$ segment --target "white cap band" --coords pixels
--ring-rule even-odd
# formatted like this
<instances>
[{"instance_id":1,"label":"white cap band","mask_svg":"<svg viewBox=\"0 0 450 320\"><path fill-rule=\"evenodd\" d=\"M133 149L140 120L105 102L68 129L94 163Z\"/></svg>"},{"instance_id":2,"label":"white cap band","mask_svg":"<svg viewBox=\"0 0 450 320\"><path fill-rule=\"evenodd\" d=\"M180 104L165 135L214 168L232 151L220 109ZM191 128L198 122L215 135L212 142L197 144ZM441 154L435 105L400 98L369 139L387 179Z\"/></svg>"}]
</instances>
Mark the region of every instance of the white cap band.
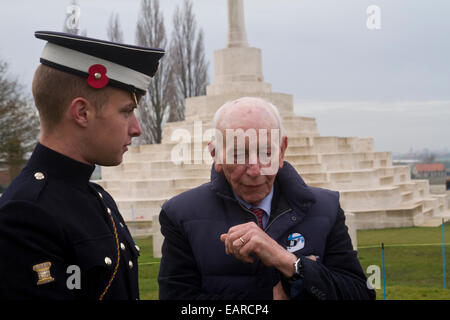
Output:
<instances>
[{"instance_id":1,"label":"white cap band","mask_svg":"<svg viewBox=\"0 0 450 320\"><path fill-rule=\"evenodd\" d=\"M87 73L89 73L89 69L92 65L99 64L103 65L107 70L106 74L108 78L125 84L133 86L143 91L146 91L151 80L151 78L145 74L106 60L93 56L74 50L70 49L48 42L45 46L42 53L41 58L60 65L73 69Z\"/></svg>"}]
</instances>

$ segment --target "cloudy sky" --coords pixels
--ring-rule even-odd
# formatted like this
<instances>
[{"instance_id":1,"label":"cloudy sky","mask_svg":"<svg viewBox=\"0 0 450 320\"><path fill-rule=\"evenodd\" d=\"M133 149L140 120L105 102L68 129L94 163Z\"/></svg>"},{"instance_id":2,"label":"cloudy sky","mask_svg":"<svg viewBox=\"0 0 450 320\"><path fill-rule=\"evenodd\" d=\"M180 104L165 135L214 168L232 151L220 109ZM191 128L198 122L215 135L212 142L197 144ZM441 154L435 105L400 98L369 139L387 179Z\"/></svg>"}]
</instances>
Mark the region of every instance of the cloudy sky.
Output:
<instances>
[{"instance_id":1,"label":"cloudy sky","mask_svg":"<svg viewBox=\"0 0 450 320\"><path fill-rule=\"evenodd\" d=\"M316 118L322 136L369 136L374 138L377 151L405 152L411 148L450 149L450 0L244 0L247 34L250 45L262 49L264 80L271 83L274 91L293 94L296 114ZM37 66L44 43L33 36L35 30L62 30L69 0L0 0L0 58L10 64L10 71L29 89L34 70ZM114 12L119 14L126 42L134 43L140 0L79 0L81 29L92 37L105 38L109 15ZM227 33L227 0L193 0L198 24L204 30L206 51L210 64L210 81L214 75L213 52L225 46ZM160 0L169 37L173 11L183 0ZM372 14L367 12L368 7L374 5L380 10L380 29L370 30L366 25Z\"/></svg>"}]
</instances>

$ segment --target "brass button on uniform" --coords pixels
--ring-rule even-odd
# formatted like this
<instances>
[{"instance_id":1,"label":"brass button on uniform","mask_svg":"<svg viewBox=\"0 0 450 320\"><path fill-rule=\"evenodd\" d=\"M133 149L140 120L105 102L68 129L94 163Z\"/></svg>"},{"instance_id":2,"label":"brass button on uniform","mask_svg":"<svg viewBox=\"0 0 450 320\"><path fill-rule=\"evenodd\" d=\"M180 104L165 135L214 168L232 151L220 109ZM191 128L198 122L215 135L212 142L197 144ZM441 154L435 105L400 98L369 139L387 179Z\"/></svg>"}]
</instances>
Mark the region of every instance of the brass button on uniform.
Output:
<instances>
[{"instance_id":1,"label":"brass button on uniform","mask_svg":"<svg viewBox=\"0 0 450 320\"><path fill-rule=\"evenodd\" d=\"M46 177L45 176L42 172L36 172L34 175L35 179L38 180L42 180Z\"/></svg>"},{"instance_id":2,"label":"brass button on uniform","mask_svg":"<svg viewBox=\"0 0 450 320\"><path fill-rule=\"evenodd\" d=\"M106 265L108 266L112 265L112 261L109 257L105 257L105 259L104 260Z\"/></svg>"},{"instance_id":3,"label":"brass button on uniform","mask_svg":"<svg viewBox=\"0 0 450 320\"><path fill-rule=\"evenodd\" d=\"M129 263L129 267L130 269L133 268L133 263L130 259Z\"/></svg>"},{"instance_id":4,"label":"brass button on uniform","mask_svg":"<svg viewBox=\"0 0 450 320\"><path fill-rule=\"evenodd\" d=\"M140 252L140 249L138 245L135 245L136 250L139 252Z\"/></svg>"},{"instance_id":5,"label":"brass button on uniform","mask_svg":"<svg viewBox=\"0 0 450 320\"><path fill-rule=\"evenodd\" d=\"M123 252L126 248L124 244L122 243L120 243L120 247Z\"/></svg>"},{"instance_id":6,"label":"brass button on uniform","mask_svg":"<svg viewBox=\"0 0 450 320\"><path fill-rule=\"evenodd\" d=\"M108 214L112 215L111 214L111 210L112 209L108 208L107 209Z\"/></svg>"},{"instance_id":7,"label":"brass button on uniform","mask_svg":"<svg viewBox=\"0 0 450 320\"><path fill-rule=\"evenodd\" d=\"M99 197L103 199L103 197L101 193L99 191L98 195L101 196Z\"/></svg>"}]
</instances>

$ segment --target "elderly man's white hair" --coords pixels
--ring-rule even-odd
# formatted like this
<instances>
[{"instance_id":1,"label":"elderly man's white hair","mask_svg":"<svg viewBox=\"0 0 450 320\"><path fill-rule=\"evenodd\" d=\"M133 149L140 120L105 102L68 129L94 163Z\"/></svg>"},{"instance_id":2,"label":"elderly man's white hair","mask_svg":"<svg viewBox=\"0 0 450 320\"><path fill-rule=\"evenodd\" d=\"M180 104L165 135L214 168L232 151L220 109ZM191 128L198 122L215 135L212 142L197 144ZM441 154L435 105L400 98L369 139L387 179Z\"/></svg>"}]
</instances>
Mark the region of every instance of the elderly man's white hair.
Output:
<instances>
[{"instance_id":1,"label":"elderly man's white hair","mask_svg":"<svg viewBox=\"0 0 450 320\"><path fill-rule=\"evenodd\" d=\"M236 104L248 102L253 100L260 106L264 107L275 116L277 123L278 127L280 130L280 143L282 138L286 136L286 132L283 126L281 117L277 107L268 101L261 98L253 97L243 97L236 100L230 101L227 102L218 109L215 114L213 118L213 124L215 129L220 130L226 128L218 128L219 123L224 112L228 108Z\"/></svg>"}]
</instances>

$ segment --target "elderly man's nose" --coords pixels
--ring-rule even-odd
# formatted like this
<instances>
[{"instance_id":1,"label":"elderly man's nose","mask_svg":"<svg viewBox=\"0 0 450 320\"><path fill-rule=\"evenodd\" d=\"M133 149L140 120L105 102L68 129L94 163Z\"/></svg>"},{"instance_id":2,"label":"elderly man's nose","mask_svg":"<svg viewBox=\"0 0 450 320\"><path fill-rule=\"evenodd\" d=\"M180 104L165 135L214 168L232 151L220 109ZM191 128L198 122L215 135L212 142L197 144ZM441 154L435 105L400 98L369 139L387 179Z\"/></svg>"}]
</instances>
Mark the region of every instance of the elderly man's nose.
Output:
<instances>
[{"instance_id":1,"label":"elderly man's nose","mask_svg":"<svg viewBox=\"0 0 450 320\"><path fill-rule=\"evenodd\" d=\"M247 167L247 174L250 176L258 176L262 173L260 171L260 166L258 162L257 164L249 164Z\"/></svg>"}]
</instances>

